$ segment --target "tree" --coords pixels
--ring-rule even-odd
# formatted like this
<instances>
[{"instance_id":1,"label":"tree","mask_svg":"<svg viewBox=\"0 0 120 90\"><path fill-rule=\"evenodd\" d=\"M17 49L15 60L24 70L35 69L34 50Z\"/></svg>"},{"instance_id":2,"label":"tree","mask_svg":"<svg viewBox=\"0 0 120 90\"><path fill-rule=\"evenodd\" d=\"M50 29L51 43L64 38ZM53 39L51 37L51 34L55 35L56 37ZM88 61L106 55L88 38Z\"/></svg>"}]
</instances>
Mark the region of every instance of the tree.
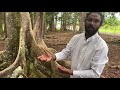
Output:
<instances>
[{"instance_id":1,"label":"tree","mask_svg":"<svg viewBox=\"0 0 120 90\"><path fill-rule=\"evenodd\" d=\"M56 30L56 28L57 16L58 12L47 12L46 15L46 23L48 27L48 30L52 32Z\"/></svg>"},{"instance_id":2,"label":"tree","mask_svg":"<svg viewBox=\"0 0 120 90\"><path fill-rule=\"evenodd\" d=\"M73 15L73 30L75 34L77 30L78 21L80 21L79 16L79 12L74 12Z\"/></svg>"},{"instance_id":3,"label":"tree","mask_svg":"<svg viewBox=\"0 0 120 90\"><path fill-rule=\"evenodd\" d=\"M2 12L0 12L0 36L3 37L4 35L4 27L3 29L4 23L3 25L4 21L4 13Z\"/></svg>"},{"instance_id":4,"label":"tree","mask_svg":"<svg viewBox=\"0 0 120 90\"><path fill-rule=\"evenodd\" d=\"M7 38L7 34L6 23L6 13L4 11L4 27L5 39Z\"/></svg>"},{"instance_id":5,"label":"tree","mask_svg":"<svg viewBox=\"0 0 120 90\"><path fill-rule=\"evenodd\" d=\"M8 58L11 63L1 71L0 72L0 77L11 77L12 74L14 70L16 70L19 65L22 69L22 72L20 73L18 73L24 77L38 77L42 78L53 77L69 77L66 75L61 73L57 70L57 66L61 64L58 63L64 64L64 62L56 62L52 61L50 62L46 62L38 61L37 58L40 55L46 53L54 53L57 51L51 48L48 48L45 44L41 36L40 37L38 35L37 39L39 37L39 42L40 43L36 42L35 35L33 31L35 31L43 29L43 18L40 18L45 14L41 13L40 12L37 18L38 18L35 24L34 30L32 30L32 28L30 16L29 12L22 12L20 13L21 17L21 29L17 27L16 20L14 16L15 16L15 13L10 12L8 13L7 14L7 29L11 29L9 30L13 32L8 32L8 35L10 35L8 41L8 45L9 45L8 49L5 50L7 51L2 51L0 54L0 59L3 63L1 65L5 66L3 64L5 59L7 63L8 62ZM10 33L12 34L9 34ZM13 47L14 46L16 47Z\"/></svg>"},{"instance_id":6,"label":"tree","mask_svg":"<svg viewBox=\"0 0 120 90\"><path fill-rule=\"evenodd\" d=\"M20 51L19 48L20 50L19 45L19 37L20 31L18 30L17 23L15 18L15 14L17 13L8 12L4 13L6 14L6 22L7 36L6 40L5 40L7 44L6 46L6 50L2 51L0 54L0 62L1 60L0 64L1 62L0 67L1 70L2 68L2 71L0 71L0 77L3 77L8 75L8 73L11 74L11 70L12 71L17 67L16 63L17 65L16 61L20 61L18 60L19 54L17 56L18 51ZM14 63L11 65L9 64ZM14 61L15 59L15 63Z\"/></svg>"},{"instance_id":7,"label":"tree","mask_svg":"<svg viewBox=\"0 0 120 90\"><path fill-rule=\"evenodd\" d=\"M82 33L85 29L85 23L84 23L86 15L86 12L80 12L80 25L79 32Z\"/></svg>"},{"instance_id":8,"label":"tree","mask_svg":"<svg viewBox=\"0 0 120 90\"><path fill-rule=\"evenodd\" d=\"M36 12L30 12L31 22L32 26L32 30L35 24L36 18L37 17Z\"/></svg>"}]
</instances>

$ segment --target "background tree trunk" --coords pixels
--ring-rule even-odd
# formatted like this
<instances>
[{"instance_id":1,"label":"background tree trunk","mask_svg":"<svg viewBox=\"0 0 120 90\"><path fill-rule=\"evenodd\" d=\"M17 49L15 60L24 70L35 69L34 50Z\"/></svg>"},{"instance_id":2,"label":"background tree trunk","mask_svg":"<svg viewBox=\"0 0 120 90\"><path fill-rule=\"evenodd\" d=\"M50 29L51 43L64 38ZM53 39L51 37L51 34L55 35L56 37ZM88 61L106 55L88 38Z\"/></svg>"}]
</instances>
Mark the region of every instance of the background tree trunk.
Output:
<instances>
[{"instance_id":1,"label":"background tree trunk","mask_svg":"<svg viewBox=\"0 0 120 90\"><path fill-rule=\"evenodd\" d=\"M84 23L86 15L86 12L80 12L80 25L79 32L82 33L85 29L85 23Z\"/></svg>"},{"instance_id":2,"label":"background tree trunk","mask_svg":"<svg viewBox=\"0 0 120 90\"><path fill-rule=\"evenodd\" d=\"M6 19L6 13L4 11L4 27L5 39L7 38L7 33L6 22L7 22Z\"/></svg>"},{"instance_id":3,"label":"background tree trunk","mask_svg":"<svg viewBox=\"0 0 120 90\"><path fill-rule=\"evenodd\" d=\"M4 38L5 33L4 32L4 13L2 12L0 12L0 38Z\"/></svg>"}]
</instances>

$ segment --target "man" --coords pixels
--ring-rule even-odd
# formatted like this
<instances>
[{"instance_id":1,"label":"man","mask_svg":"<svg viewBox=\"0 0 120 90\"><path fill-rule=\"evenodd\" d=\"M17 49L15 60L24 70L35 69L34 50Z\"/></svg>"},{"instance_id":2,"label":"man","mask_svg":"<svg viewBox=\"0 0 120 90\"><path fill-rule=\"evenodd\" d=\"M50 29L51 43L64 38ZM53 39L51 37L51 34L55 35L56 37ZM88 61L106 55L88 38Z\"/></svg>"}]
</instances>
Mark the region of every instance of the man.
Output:
<instances>
[{"instance_id":1,"label":"man","mask_svg":"<svg viewBox=\"0 0 120 90\"><path fill-rule=\"evenodd\" d=\"M104 69L105 65L108 61L108 55L107 57L108 51L108 47L105 41L98 35L98 31L100 27L101 27L103 23L104 17L101 12L90 12L88 13L87 13L85 21L85 33L79 34L76 35L72 37L72 38L67 45L65 49L64 49L60 52L59 52L54 55L47 53L49 54L42 55L38 57L39 60L44 61L49 61L54 60L58 61L59 60L63 60L69 57L71 58L71 69L68 69L64 67L59 67L58 69L62 72L70 75L71 78L99 78L102 73L103 69Z\"/></svg>"}]
</instances>

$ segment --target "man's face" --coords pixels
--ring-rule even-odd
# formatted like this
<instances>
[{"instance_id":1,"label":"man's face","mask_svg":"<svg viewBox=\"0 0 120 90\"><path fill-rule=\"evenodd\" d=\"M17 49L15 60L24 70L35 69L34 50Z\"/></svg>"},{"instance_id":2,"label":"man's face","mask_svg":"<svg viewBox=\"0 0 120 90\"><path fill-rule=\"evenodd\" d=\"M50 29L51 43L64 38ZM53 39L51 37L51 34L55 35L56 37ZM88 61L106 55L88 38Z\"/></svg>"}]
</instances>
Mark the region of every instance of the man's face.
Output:
<instances>
[{"instance_id":1,"label":"man's face","mask_svg":"<svg viewBox=\"0 0 120 90\"><path fill-rule=\"evenodd\" d=\"M86 18L85 23L85 30L87 34L92 35L93 35L97 32L101 25L101 16L99 14L95 13L92 13Z\"/></svg>"}]
</instances>

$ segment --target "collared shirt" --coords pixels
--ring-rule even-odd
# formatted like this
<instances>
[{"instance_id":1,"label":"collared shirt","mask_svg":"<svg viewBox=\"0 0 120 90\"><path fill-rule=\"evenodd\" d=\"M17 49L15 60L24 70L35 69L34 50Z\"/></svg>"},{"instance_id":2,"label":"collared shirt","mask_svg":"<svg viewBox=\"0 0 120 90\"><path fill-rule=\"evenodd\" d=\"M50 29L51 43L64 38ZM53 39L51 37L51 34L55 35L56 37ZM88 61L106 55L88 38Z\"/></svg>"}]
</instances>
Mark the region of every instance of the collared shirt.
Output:
<instances>
[{"instance_id":1,"label":"collared shirt","mask_svg":"<svg viewBox=\"0 0 120 90\"><path fill-rule=\"evenodd\" d=\"M104 69L105 65L108 61L108 47L106 43L98 34L97 32L95 35L94 35L90 37L86 40L85 35L85 33L81 33L83 34L78 34L72 37L68 44L65 46L67 47L62 50L62 51L55 54L56 55L56 59L57 61L62 60L64 60L69 57L71 60L71 70L73 70L73 75L71 75L71 78L99 78L102 73L103 69Z\"/></svg>"}]
</instances>

